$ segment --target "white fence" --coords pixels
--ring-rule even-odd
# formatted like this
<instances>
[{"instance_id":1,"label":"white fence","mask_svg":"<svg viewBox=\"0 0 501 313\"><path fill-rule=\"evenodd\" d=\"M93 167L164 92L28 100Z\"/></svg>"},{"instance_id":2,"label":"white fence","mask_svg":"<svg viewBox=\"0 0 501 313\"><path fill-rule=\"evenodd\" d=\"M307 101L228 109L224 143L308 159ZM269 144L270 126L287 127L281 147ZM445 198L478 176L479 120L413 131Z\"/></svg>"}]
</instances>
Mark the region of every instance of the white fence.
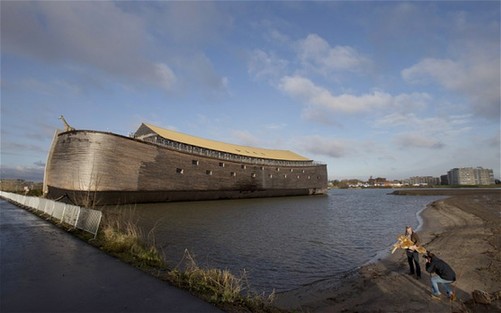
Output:
<instances>
[{"instance_id":1,"label":"white fence","mask_svg":"<svg viewBox=\"0 0 501 313\"><path fill-rule=\"evenodd\" d=\"M74 227L88 232L95 235L96 238L102 216L102 212L101 211L89 209L73 205L63 203L52 200L36 197L27 196L1 191L0 192L0 197L4 198L23 206L31 208L48 215L58 220Z\"/></svg>"}]
</instances>

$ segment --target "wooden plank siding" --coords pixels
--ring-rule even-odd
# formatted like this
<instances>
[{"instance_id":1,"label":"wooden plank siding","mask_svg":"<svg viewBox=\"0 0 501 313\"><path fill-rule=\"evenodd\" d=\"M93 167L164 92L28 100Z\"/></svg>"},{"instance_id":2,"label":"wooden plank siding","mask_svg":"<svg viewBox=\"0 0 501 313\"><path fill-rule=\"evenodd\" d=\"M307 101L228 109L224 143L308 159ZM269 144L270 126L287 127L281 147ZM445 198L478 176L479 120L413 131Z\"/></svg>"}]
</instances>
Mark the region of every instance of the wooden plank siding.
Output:
<instances>
[{"instance_id":1,"label":"wooden plank siding","mask_svg":"<svg viewBox=\"0 0 501 313\"><path fill-rule=\"evenodd\" d=\"M49 198L55 198L64 195L73 198L72 202L79 202L71 194L91 192L98 195L102 204L115 203L178 201L235 198L262 197L317 194L325 193L327 186L327 172L326 165L312 163L306 166L279 166L248 164L212 158L180 151L140 140L109 133L94 131L78 130L61 133L55 138L51 159L47 164L45 179Z\"/></svg>"}]
</instances>

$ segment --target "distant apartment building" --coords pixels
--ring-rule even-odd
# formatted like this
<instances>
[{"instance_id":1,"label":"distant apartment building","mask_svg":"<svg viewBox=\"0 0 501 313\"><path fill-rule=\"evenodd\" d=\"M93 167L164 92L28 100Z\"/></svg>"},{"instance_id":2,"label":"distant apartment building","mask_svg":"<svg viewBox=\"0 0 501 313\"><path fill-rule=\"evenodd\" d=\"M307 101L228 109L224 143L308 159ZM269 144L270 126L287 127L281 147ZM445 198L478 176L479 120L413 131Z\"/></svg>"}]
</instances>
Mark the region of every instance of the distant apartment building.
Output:
<instances>
[{"instance_id":1,"label":"distant apartment building","mask_svg":"<svg viewBox=\"0 0 501 313\"><path fill-rule=\"evenodd\" d=\"M410 177L406 182L406 184L413 186L418 186L435 185L439 185L441 180L437 177L427 176L413 176L415 177Z\"/></svg>"},{"instance_id":2,"label":"distant apartment building","mask_svg":"<svg viewBox=\"0 0 501 313\"><path fill-rule=\"evenodd\" d=\"M485 169L481 167L473 168L469 167L467 168L455 168L448 171L447 176L448 181L450 185L487 185L494 184L494 177L492 169Z\"/></svg>"},{"instance_id":3,"label":"distant apartment building","mask_svg":"<svg viewBox=\"0 0 501 313\"><path fill-rule=\"evenodd\" d=\"M449 185L448 175L441 175L440 177L440 181L441 185Z\"/></svg>"}]
</instances>

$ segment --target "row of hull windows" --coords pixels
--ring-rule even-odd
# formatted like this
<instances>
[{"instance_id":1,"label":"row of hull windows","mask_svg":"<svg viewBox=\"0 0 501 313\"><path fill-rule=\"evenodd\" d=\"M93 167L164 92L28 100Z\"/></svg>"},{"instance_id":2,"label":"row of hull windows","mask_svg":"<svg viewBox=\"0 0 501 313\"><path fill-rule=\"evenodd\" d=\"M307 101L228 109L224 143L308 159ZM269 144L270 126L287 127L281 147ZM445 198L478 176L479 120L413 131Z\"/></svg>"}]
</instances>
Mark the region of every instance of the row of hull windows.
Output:
<instances>
[{"instance_id":1,"label":"row of hull windows","mask_svg":"<svg viewBox=\"0 0 501 313\"><path fill-rule=\"evenodd\" d=\"M198 160L192 160L192 165L197 166L201 165L200 164ZM220 162L219 165L221 167L225 167L226 164L224 162ZM247 165L242 164L241 167L243 169L247 169ZM276 170L274 171L280 172L281 170L282 169L278 167L274 169ZM288 171L291 173L295 172L295 170L294 169L290 169L286 171ZM263 171L265 169L262 165L259 169ZM305 170L299 170L299 172L304 174L305 172Z\"/></svg>"},{"instance_id":2,"label":"row of hull windows","mask_svg":"<svg viewBox=\"0 0 501 313\"><path fill-rule=\"evenodd\" d=\"M269 173L268 178L280 177L285 178L290 178L288 177L300 179L302 177L299 175L295 175L297 176L291 175L290 176L286 174L282 175L276 175L270 174ZM179 174L184 174L184 169L180 168L177 168L176 171ZM211 170L206 170L206 174L209 175L213 175L213 171ZM236 172L230 172L230 176L234 177L238 176ZM257 176L257 174L255 173L251 173L251 177L254 178L258 177ZM308 178L306 179L311 179L311 176L309 175L304 177ZM318 180L322 177L318 176L317 175L317 180Z\"/></svg>"}]
</instances>

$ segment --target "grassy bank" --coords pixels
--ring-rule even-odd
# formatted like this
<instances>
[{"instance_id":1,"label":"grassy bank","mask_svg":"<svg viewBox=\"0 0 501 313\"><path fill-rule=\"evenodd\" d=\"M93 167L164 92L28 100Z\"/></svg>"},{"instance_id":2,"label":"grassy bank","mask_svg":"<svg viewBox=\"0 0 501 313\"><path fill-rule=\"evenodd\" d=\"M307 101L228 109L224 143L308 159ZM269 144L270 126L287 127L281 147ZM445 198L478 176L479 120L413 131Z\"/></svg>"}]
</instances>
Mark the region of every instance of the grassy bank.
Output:
<instances>
[{"instance_id":1,"label":"grassy bank","mask_svg":"<svg viewBox=\"0 0 501 313\"><path fill-rule=\"evenodd\" d=\"M154 229L146 234L138 227L138 223L133 218L134 214L123 210L121 214L106 214L96 240L90 242L106 252L124 261L180 288L188 290L193 294L215 305L228 312L285 312L272 306L274 295L267 296L254 293L250 290L245 271L238 276L227 270L200 267L187 249L184 256L175 269L169 269L165 263L163 254L155 246Z\"/></svg>"},{"instance_id":2,"label":"grassy bank","mask_svg":"<svg viewBox=\"0 0 501 313\"><path fill-rule=\"evenodd\" d=\"M103 217L99 231L95 239L91 234L74 228L36 210L23 207L32 213L51 222L55 225L74 235L101 250L159 279L186 290L202 299L215 305L225 311L231 313L254 312L280 313L287 312L273 306L274 293L268 296L252 292L249 286L246 271L236 276L228 270L212 268L204 268L198 265L193 256L186 250L184 256L176 268L171 269L166 265L163 253L155 247L154 229L145 234L139 227L132 210L123 210L119 213L103 212Z\"/></svg>"},{"instance_id":3,"label":"grassy bank","mask_svg":"<svg viewBox=\"0 0 501 313\"><path fill-rule=\"evenodd\" d=\"M228 312L261 312L278 313L286 311L273 307L274 293L267 296L264 294L258 294L251 291L247 278L247 273L244 271L237 276L232 273L228 270L224 270L212 268L203 268L199 266L188 250L185 250L184 257L178 266L167 273L167 277L168 281L181 288L186 289L194 294Z\"/></svg>"},{"instance_id":4,"label":"grassy bank","mask_svg":"<svg viewBox=\"0 0 501 313\"><path fill-rule=\"evenodd\" d=\"M108 253L113 255L118 258L139 268L145 269L156 268L162 270L166 269L165 263L161 254L155 246L153 241L150 242L137 225L130 220L125 220L121 218L111 218L106 215L95 242L100 248Z\"/></svg>"}]
</instances>

